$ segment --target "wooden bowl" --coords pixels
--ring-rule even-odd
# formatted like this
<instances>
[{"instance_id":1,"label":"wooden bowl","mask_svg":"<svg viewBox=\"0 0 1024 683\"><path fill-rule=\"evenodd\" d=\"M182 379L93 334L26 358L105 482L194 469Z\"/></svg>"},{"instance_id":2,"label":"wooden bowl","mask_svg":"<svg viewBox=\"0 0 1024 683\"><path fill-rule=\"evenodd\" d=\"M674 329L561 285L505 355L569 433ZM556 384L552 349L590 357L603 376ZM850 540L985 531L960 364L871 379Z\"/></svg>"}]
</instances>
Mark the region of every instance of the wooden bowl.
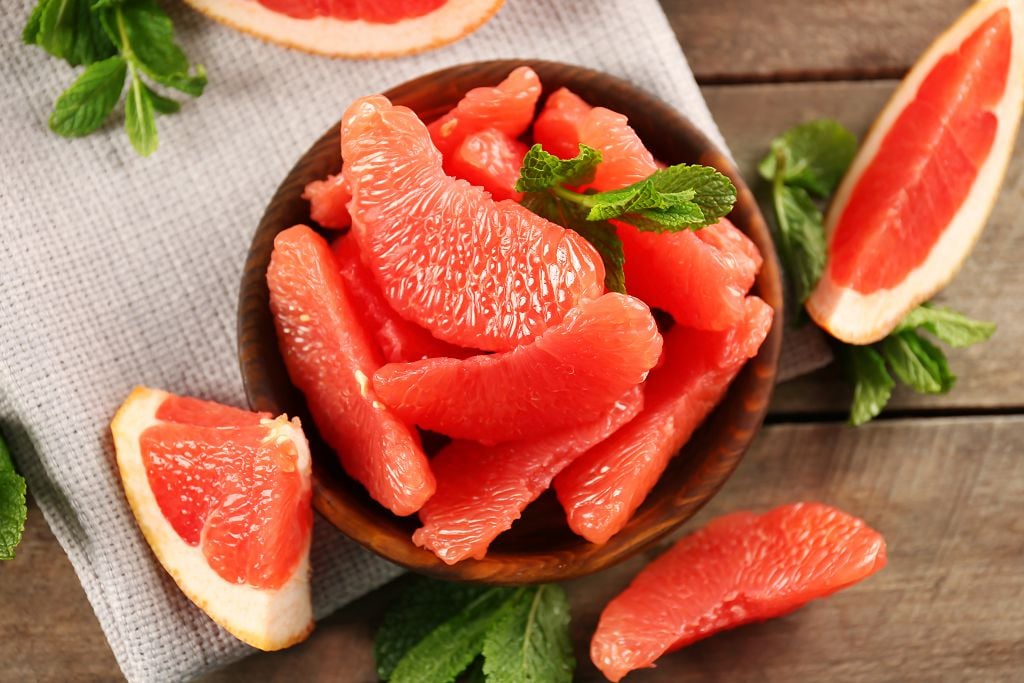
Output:
<instances>
[{"instance_id":1,"label":"wooden bowl","mask_svg":"<svg viewBox=\"0 0 1024 683\"><path fill-rule=\"evenodd\" d=\"M546 95L566 85L589 102L622 112L656 157L666 163L698 163L714 166L732 179L738 190L738 200L730 218L759 246L765 262L753 290L776 309L775 323L758 355L745 366L718 407L668 467L660 481L626 527L603 546L592 545L568 531L563 512L550 491L531 505L511 530L498 537L484 560L466 560L450 567L410 541L418 519L396 517L371 500L361 486L343 474L335 454L319 438L300 393L290 383L277 345L265 278L275 235L294 224L310 222L308 202L300 197L306 182L340 171L339 125L334 125L301 158L277 190L254 235L242 279L238 317L239 357L251 409L300 416L313 451L313 496L316 509L346 535L385 558L416 571L442 578L508 584L557 581L592 573L623 560L679 526L713 496L732 473L763 420L774 385L782 335L782 290L779 267L768 229L752 195L730 160L687 120L670 106L623 80L585 68L544 61L512 60L483 62L452 67L397 86L384 94L394 103L410 107L428 122L448 111L472 87L497 85L516 65L528 64L540 75Z\"/></svg>"}]
</instances>

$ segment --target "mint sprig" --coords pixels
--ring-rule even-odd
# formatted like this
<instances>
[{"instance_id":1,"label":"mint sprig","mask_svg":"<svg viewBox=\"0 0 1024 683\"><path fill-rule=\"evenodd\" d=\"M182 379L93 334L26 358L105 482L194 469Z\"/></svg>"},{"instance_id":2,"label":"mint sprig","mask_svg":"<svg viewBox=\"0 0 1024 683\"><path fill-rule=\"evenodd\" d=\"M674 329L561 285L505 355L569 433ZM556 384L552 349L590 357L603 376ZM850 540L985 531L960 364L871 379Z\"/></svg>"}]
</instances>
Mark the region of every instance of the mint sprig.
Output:
<instances>
[{"instance_id":1,"label":"mint sprig","mask_svg":"<svg viewBox=\"0 0 1024 683\"><path fill-rule=\"evenodd\" d=\"M25 480L15 471L12 459L6 444L0 435L0 560L14 560L15 550L21 540L27 515Z\"/></svg>"},{"instance_id":2,"label":"mint sprig","mask_svg":"<svg viewBox=\"0 0 1024 683\"><path fill-rule=\"evenodd\" d=\"M560 587L552 585L511 588L453 583L417 578L407 587L396 607L387 614L376 637L375 650L379 677L393 683L448 683L468 669L474 679L493 683L542 681L556 683L571 681L575 661L568 635L569 611L567 598Z\"/></svg>"},{"instance_id":3,"label":"mint sprig","mask_svg":"<svg viewBox=\"0 0 1024 683\"><path fill-rule=\"evenodd\" d=\"M22 40L27 44L34 44L73 66L85 65L86 69L57 100L49 121L50 129L65 137L85 136L101 128L125 93L125 128L132 145L139 154L147 156L158 148L158 138L155 114L172 114L180 109L180 103L158 92L143 77L158 85L195 97L201 96L207 82L205 70L199 65L192 67L179 45L175 42L172 21L154 0L39 0L23 29Z\"/></svg>"}]
</instances>

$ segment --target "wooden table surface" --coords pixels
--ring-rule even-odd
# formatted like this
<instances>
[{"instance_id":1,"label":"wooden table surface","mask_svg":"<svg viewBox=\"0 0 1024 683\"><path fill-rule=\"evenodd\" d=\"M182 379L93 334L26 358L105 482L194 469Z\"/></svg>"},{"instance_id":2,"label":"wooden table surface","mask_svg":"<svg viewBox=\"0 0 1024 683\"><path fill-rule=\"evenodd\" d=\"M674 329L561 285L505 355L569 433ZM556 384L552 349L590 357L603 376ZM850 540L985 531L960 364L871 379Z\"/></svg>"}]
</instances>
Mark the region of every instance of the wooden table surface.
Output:
<instances>
[{"instance_id":1,"label":"wooden table surface","mask_svg":"<svg viewBox=\"0 0 1024 683\"><path fill-rule=\"evenodd\" d=\"M967 265L939 300L1000 326L990 343L948 353L960 383L949 395L929 397L898 391L890 411L877 422L854 430L842 422L849 397L835 372L828 369L779 387L766 425L734 477L688 528L723 512L811 498L831 503L862 517L885 534L889 544L890 566L867 582L776 621L723 634L665 658L659 668L630 676L629 681L1024 681L1024 365L1020 350L1024 334L1024 235L1013 223L1024 207L1024 156L1019 143L993 218ZM917 54L970 3L961 0L662 0L717 120L749 180L771 137L791 125L815 117L835 117L861 135ZM121 675L70 565L34 506L17 560L0 565L0 681L120 681ZM308 643L282 653L256 655L209 677L208 681L375 681L370 647L375 619L392 592L386 586L322 622ZM571 584L580 681L603 681L587 660L587 643L601 606L635 574L645 558L637 558L623 566Z\"/></svg>"}]
</instances>

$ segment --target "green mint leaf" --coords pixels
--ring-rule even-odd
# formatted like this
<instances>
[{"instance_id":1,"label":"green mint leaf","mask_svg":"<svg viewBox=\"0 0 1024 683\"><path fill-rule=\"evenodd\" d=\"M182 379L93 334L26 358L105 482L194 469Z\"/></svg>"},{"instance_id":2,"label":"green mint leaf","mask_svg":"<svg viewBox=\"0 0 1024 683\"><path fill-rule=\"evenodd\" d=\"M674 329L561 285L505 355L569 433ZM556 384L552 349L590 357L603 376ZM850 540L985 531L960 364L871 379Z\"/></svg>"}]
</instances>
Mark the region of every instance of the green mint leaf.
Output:
<instances>
[{"instance_id":1,"label":"green mint leaf","mask_svg":"<svg viewBox=\"0 0 1024 683\"><path fill-rule=\"evenodd\" d=\"M655 232L678 231L684 229L696 230L708 225L705 215L698 205L692 202L686 202L682 204L659 210L646 210L640 211L635 214L627 214L623 219L641 230Z\"/></svg>"},{"instance_id":2,"label":"green mint leaf","mask_svg":"<svg viewBox=\"0 0 1024 683\"><path fill-rule=\"evenodd\" d=\"M802 303L811 295L822 274L826 260L826 245L821 213L808 193L802 187L788 187L777 180L773 188L773 197L777 222L776 242L797 299Z\"/></svg>"},{"instance_id":3,"label":"green mint leaf","mask_svg":"<svg viewBox=\"0 0 1024 683\"><path fill-rule=\"evenodd\" d=\"M417 577L404 590L396 606L387 613L376 635L374 651L378 674L383 681L389 679L400 661L408 652L433 631L454 617L490 589L484 585L446 582Z\"/></svg>"},{"instance_id":4,"label":"green mint leaf","mask_svg":"<svg viewBox=\"0 0 1024 683\"><path fill-rule=\"evenodd\" d=\"M160 95L148 86L144 84L142 85L151 101L154 109L157 113L164 114L173 114L180 110L180 103L173 99Z\"/></svg>"},{"instance_id":5,"label":"green mint leaf","mask_svg":"<svg viewBox=\"0 0 1024 683\"><path fill-rule=\"evenodd\" d=\"M66 137L76 137L86 135L98 129L106 119L120 98L126 76L127 66L125 60L118 55L89 65L79 77L57 100L49 120L49 127L55 132Z\"/></svg>"},{"instance_id":6,"label":"green mint leaf","mask_svg":"<svg viewBox=\"0 0 1024 683\"><path fill-rule=\"evenodd\" d=\"M763 159L758 168L760 173L766 180L773 181L781 172L783 184L802 188L823 199L832 193L856 154L857 144L855 136L838 122L825 119L814 121L792 128L771 142L771 152Z\"/></svg>"},{"instance_id":7,"label":"green mint leaf","mask_svg":"<svg viewBox=\"0 0 1024 683\"><path fill-rule=\"evenodd\" d=\"M55 57L63 59L73 66L88 65L111 56L117 51L100 25L98 18L90 9L90 0L42 0L30 16L22 33L22 38L24 42L38 45Z\"/></svg>"},{"instance_id":8,"label":"green mint leaf","mask_svg":"<svg viewBox=\"0 0 1024 683\"><path fill-rule=\"evenodd\" d=\"M955 382L955 377L950 371L946 357L940 349L921 337L914 331L907 330L891 334L880 342L880 349L893 372L900 381L919 393L936 394L949 392Z\"/></svg>"},{"instance_id":9,"label":"green mint leaf","mask_svg":"<svg viewBox=\"0 0 1024 683\"><path fill-rule=\"evenodd\" d=\"M731 211L736 200L736 188L727 177L710 166L679 164L657 171L648 178L662 195L692 191L694 196L685 201L691 201L699 207L704 216L704 225L712 225Z\"/></svg>"},{"instance_id":10,"label":"green mint leaf","mask_svg":"<svg viewBox=\"0 0 1024 683\"><path fill-rule=\"evenodd\" d=\"M576 662L569 636L570 613L568 600L562 587L549 584L520 589L511 600L507 601L496 615L483 643L484 669L488 683L571 683Z\"/></svg>"},{"instance_id":11,"label":"green mint leaf","mask_svg":"<svg viewBox=\"0 0 1024 683\"><path fill-rule=\"evenodd\" d=\"M157 83L195 97L202 95L207 83L207 74L201 65L195 65L194 73L190 73L190 66L186 55L175 41L172 21L154 0L128 0L116 5L101 0L97 7L113 7L101 17L107 33L111 35L123 55L147 76Z\"/></svg>"},{"instance_id":12,"label":"green mint leaf","mask_svg":"<svg viewBox=\"0 0 1024 683\"><path fill-rule=\"evenodd\" d=\"M849 418L852 425L857 426L864 424L880 414L890 399L895 382L887 370L883 357L874 349L868 346L844 346L845 369L854 385L854 396Z\"/></svg>"},{"instance_id":13,"label":"green mint leaf","mask_svg":"<svg viewBox=\"0 0 1024 683\"><path fill-rule=\"evenodd\" d=\"M40 33L42 16L47 7L53 0L39 0L33 9L23 29L21 37L23 43L30 45L36 44Z\"/></svg>"},{"instance_id":14,"label":"green mint leaf","mask_svg":"<svg viewBox=\"0 0 1024 683\"><path fill-rule=\"evenodd\" d=\"M0 560L14 560L15 549L20 542L27 516L26 487L24 479L16 473L8 448L0 435Z\"/></svg>"},{"instance_id":15,"label":"green mint leaf","mask_svg":"<svg viewBox=\"0 0 1024 683\"><path fill-rule=\"evenodd\" d=\"M572 185L583 185L593 180L594 172L601 159L601 153L597 150L582 144L579 145L579 154L572 159L564 160L543 150L541 144L535 144L525 156L515 188L516 192L539 192L565 184Z\"/></svg>"},{"instance_id":16,"label":"green mint leaf","mask_svg":"<svg viewBox=\"0 0 1024 683\"><path fill-rule=\"evenodd\" d=\"M155 120L154 107L147 88L138 77L134 77L129 87L125 108L125 129L132 145L140 155L147 156L156 150L158 146L158 137Z\"/></svg>"},{"instance_id":17,"label":"green mint leaf","mask_svg":"<svg viewBox=\"0 0 1024 683\"><path fill-rule=\"evenodd\" d=\"M902 322L897 326L896 331L924 329L942 341L956 348L966 347L987 340L996 331L996 325L993 323L976 320L947 308L933 307L927 303L910 312Z\"/></svg>"},{"instance_id":18,"label":"green mint leaf","mask_svg":"<svg viewBox=\"0 0 1024 683\"><path fill-rule=\"evenodd\" d=\"M457 614L435 628L407 652L398 663L388 680L392 683L448 683L465 670L482 650L487 632L494 621L495 615L515 593L515 589L490 587L462 608Z\"/></svg>"}]
</instances>

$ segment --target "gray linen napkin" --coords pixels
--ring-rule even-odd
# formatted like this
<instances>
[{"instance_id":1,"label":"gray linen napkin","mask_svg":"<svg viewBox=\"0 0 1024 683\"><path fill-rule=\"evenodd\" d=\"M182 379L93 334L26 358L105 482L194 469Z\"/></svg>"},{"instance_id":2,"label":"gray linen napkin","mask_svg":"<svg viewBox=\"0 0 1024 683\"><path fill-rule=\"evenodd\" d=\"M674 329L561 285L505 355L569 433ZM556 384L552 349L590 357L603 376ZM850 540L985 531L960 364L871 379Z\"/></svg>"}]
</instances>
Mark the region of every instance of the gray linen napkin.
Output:
<instances>
[{"instance_id":1,"label":"gray linen napkin","mask_svg":"<svg viewBox=\"0 0 1024 683\"><path fill-rule=\"evenodd\" d=\"M184 680L240 657L250 651L191 606L155 561L137 529L119 486L107 426L113 412L136 383L238 405L244 402L235 353L235 307L240 271L252 231L277 184L302 152L338 117L349 100L447 65L488 58L533 57L579 63L625 77L681 109L719 144L721 140L674 36L655 0L510 0L496 18L464 42L425 55L387 61L333 61L278 48L226 29L176 4L170 8L188 55L208 68L211 84L202 99L185 103L180 114L159 119L161 149L147 160L133 154L117 121L90 137L69 142L46 130L51 103L74 76L67 66L16 39L33 1L11 0L0 15L3 149L0 224L0 420L32 492L79 577L125 676L132 681ZM319 520L315 528L313 587L317 616L323 616L396 575L399 569L361 550Z\"/></svg>"}]
</instances>

